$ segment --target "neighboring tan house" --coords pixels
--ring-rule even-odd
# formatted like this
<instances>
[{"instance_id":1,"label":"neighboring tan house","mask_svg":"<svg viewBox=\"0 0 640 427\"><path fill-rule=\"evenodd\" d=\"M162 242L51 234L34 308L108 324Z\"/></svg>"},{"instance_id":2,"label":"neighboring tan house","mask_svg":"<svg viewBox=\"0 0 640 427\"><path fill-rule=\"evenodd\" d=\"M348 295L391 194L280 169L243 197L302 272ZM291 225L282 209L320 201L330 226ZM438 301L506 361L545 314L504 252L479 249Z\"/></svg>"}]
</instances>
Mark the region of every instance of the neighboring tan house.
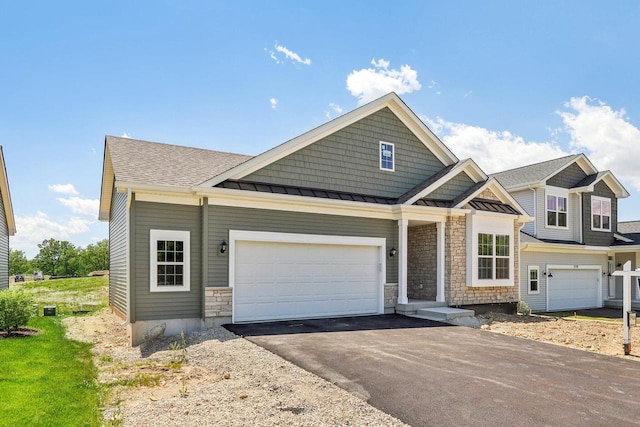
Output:
<instances>
[{"instance_id":1,"label":"neighboring tan house","mask_svg":"<svg viewBox=\"0 0 640 427\"><path fill-rule=\"evenodd\" d=\"M9 186L2 147L0 145L0 198L2 205L0 209L0 290L9 288L9 236L15 235L16 230Z\"/></svg>"},{"instance_id":2,"label":"neighboring tan house","mask_svg":"<svg viewBox=\"0 0 640 427\"><path fill-rule=\"evenodd\" d=\"M472 160L459 160L393 92L255 157L106 136L99 219L109 221L110 257L110 306L128 322L132 344L139 343L150 329L165 324L167 334L223 323L389 313L414 313L424 305L503 308L513 310L518 300L518 229L530 217L496 180L488 177Z\"/></svg>"},{"instance_id":3,"label":"neighboring tan house","mask_svg":"<svg viewBox=\"0 0 640 427\"><path fill-rule=\"evenodd\" d=\"M601 307L605 305L620 306L622 297L621 278L612 277L611 273L622 266L626 260L632 260L632 267L636 269L636 259L640 254L640 235L626 235L634 232L634 223L618 223L618 199L629 197L627 191L610 171L598 171L584 154L577 154L526 166L490 175L503 185L535 221L525 224L520 235L520 298L526 302L533 311L551 311ZM633 298L639 298L636 290Z\"/></svg>"}]
</instances>

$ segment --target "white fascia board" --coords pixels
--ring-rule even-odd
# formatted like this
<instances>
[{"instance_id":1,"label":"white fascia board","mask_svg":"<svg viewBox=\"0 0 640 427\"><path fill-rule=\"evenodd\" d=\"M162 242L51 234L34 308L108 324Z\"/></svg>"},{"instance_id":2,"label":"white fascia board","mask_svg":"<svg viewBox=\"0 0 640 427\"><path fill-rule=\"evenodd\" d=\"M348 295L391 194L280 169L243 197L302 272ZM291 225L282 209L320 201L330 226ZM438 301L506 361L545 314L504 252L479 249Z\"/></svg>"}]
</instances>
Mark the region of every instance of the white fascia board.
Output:
<instances>
[{"instance_id":1,"label":"white fascia board","mask_svg":"<svg viewBox=\"0 0 640 427\"><path fill-rule=\"evenodd\" d=\"M511 195L499 182L496 178L490 177L479 189L457 204L454 208L460 208L466 204L489 187L491 190L502 203L509 204L517 210L521 212L527 212ZM520 215L522 222L530 222L526 219L531 218L527 215Z\"/></svg>"},{"instance_id":2,"label":"white fascia board","mask_svg":"<svg viewBox=\"0 0 640 427\"><path fill-rule=\"evenodd\" d=\"M604 255L612 249L608 247L586 246L571 244L564 244L539 242L530 242L528 243L522 244L520 249L523 251L540 252L569 253L587 253L602 252Z\"/></svg>"},{"instance_id":3,"label":"white fascia board","mask_svg":"<svg viewBox=\"0 0 640 427\"><path fill-rule=\"evenodd\" d=\"M0 180L0 188L2 195L2 202L4 207L7 226L9 236L14 236L16 232L16 227L10 192L3 151L0 145L0 170L2 174Z\"/></svg>"},{"instance_id":4,"label":"white fascia board","mask_svg":"<svg viewBox=\"0 0 640 427\"><path fill-rule=\"evenodd\" d=\"M460 217L472 212L468 209L461 209L443 208L409 205L394 205L394 210L398 215L398 219L418 220L440 222L444 220L448 217Z\"/></svg>"},{"instance_id":5,"label":"white fascia board","mask_svg":"<svg viewBox=\"0 0 640 427\"><path fill-rule=\"evenodd\" d=\"M546 184L546 181L559 173L567 168L576 162L579 166L588 176L599 172L595 167L583 153L582 153L572 161L561 167L557 169L547 176L540 181L540 183Z\"/></svg>"},{"instance_id":6,"label":"white fascia board","mask_svg":"<svg viewBox=\"0 0 640 427\"><path fill-rule=\"evenodd\" d=\"M544 186L542 183L538 182L529 182L531 183L519 184L515 186L507 187L502 186L509 192L515 192L525 190L533 190ZM500 181L496 179L498 182Z\"/></svg>"},{"instance_id":7,"label":"white fascia board","mask_svg":"<svg viewBox=\"0 0 640 427\"><path fill-rule=\"evenodd\" d=\"M625 237L617 233L614 233L614 238L618 240L622 241L626 243L630 243L634 241L633 240Z\"/></svg>"},{"instance_id":8,"label":"white fascia board","mask_svg":"<svg viewBox=\"0 0 640 427\"><path fill-rule=\"evenodd\" d=\"M626 189L614 175L611 171L606 171L600 178L597 182L604 180L607 185L613 190L617 198L626 198L630 196L630 193Z\"/></svg>"},{"instance_id":9,"label":"white fascia board","mask_svg":"<svg viewBox=\"0 0 640 427\"><path fill-rule=\"evenodd\" d=\"M175 194L193 194L193 190L188 187L184 187L170 186L150 184L136 183L123 181L115 181L114 187L118 189L118 190L122 188L126 189L130 189L134 192L142 191L146 192L157 193L166 194L164 193Z\"/></svg>"},{"instance_id":10,"label":"white fascia board","mask_svg":"<svg viewBox=\"0 0 640 427\"><path fill-rule=\"evenodd\" d=\"M624 246L615 246L609 247L610 252L614 253L633 252L640 251L640 245L628 245Z\"/></svg>"},{"instance_id":11,"label":"white fascia board","mask_svg":"<svg viewBox=\"0 0 640 427\"><path fill-rule=\"evenodd\" d=\"M390 108L399 119L413 131L421 142L442 162L446 165L455 164L458 160L455 156L404 103L396 94L392 92L301 135L258 155L239 165L223 173L204 182L199 185L212 187L228 179L240 179L280 159L312 144L386 107Z\"/></svg>"},{"instance_id":12,"label":"white fascia board","mask_svg":"<svg viewBox=\"0 0 640 427\"><path fill-rule=\"evenodd\" d=\"M445 175L424 189L404 203L406 205L412 205L418 200L426 196L436 190L447 182L452 179L460 173L465 172L476 183L488 178L477 165L471 159L467 159L462 161L455 166Z\"/></svg>"},{"instance_id":13,"label":"white fascia board","mask_svg":"<svg viewBox=\"0 0 640 427\"><path fill-rule=\"evenodd\" d=\"M109 221L111 205L115 176L110 154L105 138L103 166L101 185L101 190L99 206L99 221Z\"/></svg>"}]
</instances>

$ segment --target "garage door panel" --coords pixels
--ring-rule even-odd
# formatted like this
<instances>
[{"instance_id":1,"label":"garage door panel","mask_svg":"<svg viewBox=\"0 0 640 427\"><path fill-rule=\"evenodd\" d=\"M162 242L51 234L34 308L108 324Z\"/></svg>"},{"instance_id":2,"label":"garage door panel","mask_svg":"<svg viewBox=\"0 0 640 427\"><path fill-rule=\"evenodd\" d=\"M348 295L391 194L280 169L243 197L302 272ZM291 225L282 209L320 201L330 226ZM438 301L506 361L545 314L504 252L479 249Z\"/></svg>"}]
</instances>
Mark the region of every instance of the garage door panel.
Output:
<instances>
[{"instance_id":1,"label":"garage door panel","mask_svg":"<svg viewBox=\"0 0 640 427\"><path fill-rule=\"evenodd\" d=\"M602 298L600 294L599 277L598 270L592 269L555 269L552 271L553 277L548 279L548 310L562 310L599 307L602 306Z\"/></svg>"},{"instance_id":2,"label":"garage door panel","mask_svg":"<svg viewBox=\"0 0 640 427\"><path fill-rule=\"evenodd\" d=\"M377 313L382 290L379 269L379 246L339 245L237 241L235 250L234 321L270 320L340 315Z\"/></svg>"}]
</instances>

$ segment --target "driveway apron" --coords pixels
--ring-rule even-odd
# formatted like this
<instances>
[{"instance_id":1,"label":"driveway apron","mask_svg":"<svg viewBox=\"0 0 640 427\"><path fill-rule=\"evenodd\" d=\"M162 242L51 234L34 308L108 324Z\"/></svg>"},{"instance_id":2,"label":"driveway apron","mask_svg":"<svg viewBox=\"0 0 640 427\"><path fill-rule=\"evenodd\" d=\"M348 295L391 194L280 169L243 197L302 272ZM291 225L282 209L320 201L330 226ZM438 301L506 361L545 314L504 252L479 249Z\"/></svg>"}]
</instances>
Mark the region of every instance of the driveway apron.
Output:
<instances>
[{"instance_id":1,"label":"driveway apron","mask_svg":"<svg viewBox=\"0 0 640 427\"><path fill-rule=\"evenodd\" d=\"M490 426L535 425L570 426L609 426L615 424L640 425L640 361L607 356L493 333L486 331L394 315L382 315L345 318L304 320L256 324L225 325L229 329L291 362L365 399L373 406L413 426Z\"/></svg>"}]
</instances>

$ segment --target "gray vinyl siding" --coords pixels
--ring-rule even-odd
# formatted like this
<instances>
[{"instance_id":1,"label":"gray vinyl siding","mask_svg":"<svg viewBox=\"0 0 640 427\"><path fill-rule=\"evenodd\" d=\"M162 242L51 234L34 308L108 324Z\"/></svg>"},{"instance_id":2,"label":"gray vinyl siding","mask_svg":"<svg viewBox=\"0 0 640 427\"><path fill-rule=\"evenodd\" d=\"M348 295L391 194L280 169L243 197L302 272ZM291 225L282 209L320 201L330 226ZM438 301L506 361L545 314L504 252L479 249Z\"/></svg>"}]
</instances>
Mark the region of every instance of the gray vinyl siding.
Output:
<instances>
[{"instance_id":1,"label":"gray vinyl siding","mask_svg":"<svg viewBox=\"0 0 640 427\"><path fill-rule=\"evenodd\" d=\"M557 174L546 181L546 184L550 186L565 188L572 188L582 180L588 176L575 162L569 166Z\"/></svg>"},{"instance_id":2,"label":"gray vinyl siding","mask_svg":"<svg viewBox=\"0 0 640 427\"><path fill-rule=\"evenodd\" d=\"M6 214L4 204L0 209L0 289L7 289L9 286L9 243L8 226L6 218Z\"/></svg>"},{"instance_id":3,"label":"gray vinyl siding","mask_svg":"<svg viewBox=\"0 0 640 427\"><path fill-rule=\"evenodd\" d=\"M201 273L201 210L200 206L189 206L135 201L135 209L132 213L135 217L135 229L133 247L133 252L135 271L133 286L135 290L135 320L145 320L191 318L201 317L202 298ZM150 229L190 231L190 292L150 292Z\"/></svg>"},{"instance_id":4,"label":"gray vinyl siding","mask_svg":"<svg viewBox=\"0 0 640 427\"><path fill-rule=\"evenodd\" d=\"M219 244L224 240L229 242L229 230L263 231L272 232L308 234L373 237L386 238L387 251L397 246L398 238L398 228L397 221L327 215L229 207L209 205L209 286L227 287L229 283L228 270L229 259L228 254L220 255ZM387 257L387 263L386 270L388 283L397 283L398 272L397 257L391 258Z\"/></svg>"},{"instance_id":5,"label":"gray vinyl siding","mask_svg":"<svg viewBox=\"0 0 640 427\"><path fill-rule=\"evenodd\" d=\"M613 233L617 228L617 200L614 192L602 181L596 184L592 193L585 193L583 200L584 241L584 244L598 246L610 246L614 241ZM591 196L597 196L611 199L611 232L599 231L591 231Z\"/></svg>"},{"instance_id":6,"label":"gray vinyl siding","mask_svg":"<svg viewBox=\"0 0 640 427\"><path fill-rule=\"evenodd\" d=\"M627 252L623 253L616 253L613 265L614 270L622 271L624 265L627 261L631 261L631 270L635 270L637 268L636 263L636 252ZM614 298L619 299L623 299L623 277L612 277L615 282L615 293ZM632 281L631 292L632 299L638 298L636 288ZM620 265L618 268L618 263Z\"/></svg>"},{"instance_id":7,"label":"gray vinyl siding","mask_svg":"<svg viewBox=\"0 0 640 427\"><path fill-rule=\"evenodd\" d=\"M128 242L127 197L127 193L119 193L114 189L112 198L111 215L109 222L109 252L110 260L109 267L110 271L109 278L109 304L122 313L128 315L129 311L127 306L128 266L127 258L128 254L127 248Z\"/></svg>"},{"instance_id":8,"label":"gray vinyl siding","mask_svg":"<svg viewBox=\"0 0 640 427\"><path fill-rule=\"evenodd\" d=\"M275 184L314 188L388 197L398 197L414 187L443 168L444 166L387 107L375 113L245 177L243 180ZM394 143L395 168L394 172L380 170L379 157L379 141Z\"/></svg>"},{"instance_id":9,"label":"gray vinyl siding","mask_svg":"<svg viewBox=\"0 0 640 427\"><path fill-rule=\"evenodd\" d=\"M533 190L524 190L510 193L513 198L524 208L527 214L533 218L535 218L536 211L535 206L535 198L536 192ZM522 230L523 231L530 235L535 235L535 223L536 222L532 221L525 224Z\"/></svg>"},{"instance_id":10,"label":"gray vinyl siding","mask_svg":"<svg viewBox=\"0 0 640 427\"><path fill-rule=\"evenodd\" d=\"M577 236L579 236L579 230L575 229L581 226L580 215L580 196L575 194L569 194L567 202L568 204L568 214L567 219L568 225L568 229L550 228L546 226L546 192L544 189L537 192L537 237L543 239L563 240L568 242L577 241Z\"/></svg>"},{"instance_id":11,"label":"gray vinyl siding","mask_svg":"<svg viewBox=\"0 0 640 427\"><path fill-rule=\"evenodd\" d=\"M607 255L603 254L567 254L547 252L542 252L520 251L520 299L525 301L533 311L546 311L547 279L543 274L549 264L556 265L601 265L603 273L607 271ZM528 294L528 266L539 266L540 278L539 282L540 294ZM606 281L601 279L603 284L602 289L602 298L605 299L607 290Z\"/></svg>"},{"instance_id":12,"label":"gray vinyl siding","mask_svg":"<svg viewBox=\"0 0 640 427\"><path fill-rule=\"evenodd\" d=\"M570 210L569 214L570 228L572 230L573 236L572 240L583 244L582 226L583 228L582 213L582 196L579 194L570 194L569 196Z\"/></svg>"},{"instance_id":13,"label":"gray vinyl siding","mask_svg":"<svg viewBox=\"0 0 640 427\"><path fill-rule=\"evenodd\" d=\"M425 197L428 198L446 200L452 200L470 189L475 183L465 172L461 172L431 193Z\"/></svg>"}]
</instances>

